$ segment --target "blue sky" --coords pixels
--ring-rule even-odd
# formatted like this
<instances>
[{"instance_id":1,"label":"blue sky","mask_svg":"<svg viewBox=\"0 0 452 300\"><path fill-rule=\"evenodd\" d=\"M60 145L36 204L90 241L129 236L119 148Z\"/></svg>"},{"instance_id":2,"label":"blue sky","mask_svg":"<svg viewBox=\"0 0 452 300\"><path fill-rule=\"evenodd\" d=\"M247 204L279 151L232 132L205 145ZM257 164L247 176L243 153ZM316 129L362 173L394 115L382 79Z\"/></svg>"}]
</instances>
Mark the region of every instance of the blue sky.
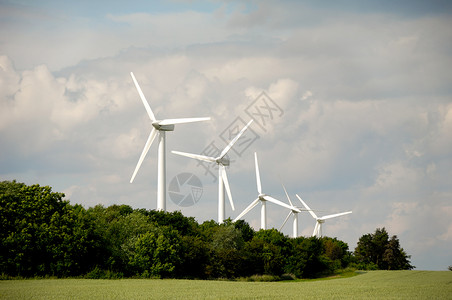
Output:
<instances>
[{"instance_id":1,"label":"blue sky","mask_svg":"<svg viewBox=\"0 0 452 300\"><path fill-rule=\"evenodd\" d=\"M214 177L194 161L170 154L170 150L200 153L211 144L222 149L225 145L225 134L249 120L263 91L277 105L279 113L267 118L264 126L259 126L257 117L251 128L257 139L241 152L230 153L233 162L228 170L236 211L227 206L227 216L234 218L256 197L253 152L258 152L264 192L286 202L280 182L285 184L293 201L297 192L312 207L326 214L352 210L354 214L326 222L325 233L345 240L353 250L359 237L384 226L391 235L397 235L418 269L445 270L452 262L452 187L450 183L452 176L452 57L451 4L447 1L277 1L137 1L130 3L99 1L66 2L58 1L0 1L0 179L53 186L55 191L64 192L70 201L87 207L95 205L128 204L135 208L155 209L156 203L157 146L153 145L134 183L129 182L151 126L129 74L133 71L156 115L161 118L211 116L209 124L182 124L167 136L167 182L182 172L194 173L203 183L203 195L197 204L182 208L168 199L168 211L179 210L201 222L217 217L217 184ZM268 204L268 224L278 229L289 212ZM312 233L314 221L309 214L302 214L298 231L305 236ZM244 217L255 228L259 228L259 212L257 208ZM286 225L282 232L291 235L290 226Z\"/></svg>"}]
</instances>

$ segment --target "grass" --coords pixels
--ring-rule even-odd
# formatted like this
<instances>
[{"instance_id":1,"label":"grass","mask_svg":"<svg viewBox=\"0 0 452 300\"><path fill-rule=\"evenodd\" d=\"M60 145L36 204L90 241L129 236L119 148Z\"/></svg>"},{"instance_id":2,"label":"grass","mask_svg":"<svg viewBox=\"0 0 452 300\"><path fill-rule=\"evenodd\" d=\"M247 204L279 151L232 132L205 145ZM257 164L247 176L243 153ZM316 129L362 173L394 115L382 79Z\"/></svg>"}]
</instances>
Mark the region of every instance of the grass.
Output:
<instances>
[{"instance_id":1,"label":"grass","mask_svg":"<svg viewBox=\"0 0 452 300\"><path fill-rule=\"evenodd\" d=\"M311 280L276 282L211 281L185 280L131 279L107 280L77 279L51 279L7 280L0 281L0 299L302 299L407 299L411 298L420 299L452 299L452 272L448 271L367 271L357 276L347 277L350 275L329 280Z\"/></svg>"}]
</instances>

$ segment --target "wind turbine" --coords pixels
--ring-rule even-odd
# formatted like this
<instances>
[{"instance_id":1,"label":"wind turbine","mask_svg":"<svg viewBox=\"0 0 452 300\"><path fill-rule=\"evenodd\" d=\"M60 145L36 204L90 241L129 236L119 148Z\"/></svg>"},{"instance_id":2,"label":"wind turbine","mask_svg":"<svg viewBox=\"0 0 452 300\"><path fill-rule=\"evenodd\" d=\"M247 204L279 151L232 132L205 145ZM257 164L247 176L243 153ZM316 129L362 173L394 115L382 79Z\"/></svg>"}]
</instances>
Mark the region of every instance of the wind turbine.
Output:
<instances>
[{"instance_id":1,"label":"wind turbine","mask_svg":"<svg viewBox=\"0 0 452 300\"><path fill-rule=\"evenodd\" d=\"M293 238L299 237L298 236L298 213L302 211L301 210L293 205L290 198L284 185L282 185L286 195L291 207L291 209L285 220L281 226L279 230L281 231L284 226L290 217L292 214L293 216Z\"/></svg>"},{"instance_id":2,"label":"wind turbine","mask_svg":"<svg viewBox=\"0 0 452 300\"><path fill-rule=\"evenodd\" d=\"M230 160L225 156L228 152L239 139L242 134L243 134L253 121L254 120L250 120L246 125L234 138L223 150L218 157L211 157L200 155L182 152L176 151L172 151L172 153L196 159L208 162L213 162L218 164L219 168L219 192L218 221L221 225L225 218L225 192L224 194L225 187L233 211L235 210L233 202L229 184L226 172L225 167L230 165Z\"/></svg>"},{"instance_id":3,"label":"wind turbine","mask_svg":"<svg viewBox=\"0 0 452 300\"><path fill-rule=\"evenodd\" d=\"M255 160L256 178L257 182L258 198L253 201L248 207L233 220L234 223L242 217L252 209L261 201L261 229L267 229L266 214L266 202L269 201L281 206L291 209L295 209L299 212L302 212L298 209L284 203L266 194L262 193L262 187L260 177L258 164L257 153L255 153Z\"/></svg>"},{"instance_id":4,"label":"wind turbine","mask_svg":"<svg viewBox=\"0 0 452 300\"><path fill-rule=\"evenodd\" d=\"M316 223L312 236L322 237L322 224L325 223L325 220L336 217L352 213L352 211L349 211L341 213L329 215L321 217L317 217L317 216L308 206L296 193L297 198L301 201L303 205L309 212L316 221Z\"/></svg>"},{"instance_id":5,"label":"wind turbine","mask_svg":"<svg viewBox=\"0 0 452 300\"><path fill-rule=\"evenodd\" d=\"M148 138L133 174L130 181L132 183L152 143L157 135L159 135L158 158L158 177L157 210L166 211L166 131L174 131L175 124L189 123L194 122L210 120L210 117L198 118L185 118L171 119L157 120L146 99L133 73L131 72L131 76L137 89L141 99L152 122L153 127Z\"/></svg>"}]
</instances>

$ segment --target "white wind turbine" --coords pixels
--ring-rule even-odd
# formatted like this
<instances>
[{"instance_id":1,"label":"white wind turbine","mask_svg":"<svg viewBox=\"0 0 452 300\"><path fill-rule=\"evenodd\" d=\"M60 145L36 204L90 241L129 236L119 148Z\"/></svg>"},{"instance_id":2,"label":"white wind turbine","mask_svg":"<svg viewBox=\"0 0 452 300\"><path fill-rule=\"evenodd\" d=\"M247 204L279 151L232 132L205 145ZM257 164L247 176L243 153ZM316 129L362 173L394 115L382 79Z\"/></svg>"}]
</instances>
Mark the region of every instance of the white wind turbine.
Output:
<instances>
[{"instance_id":1,"label":"white wind turbine","mask_svg":"<svg viewBox=\"0 0 452 300\"><path fill-rule=\"evenodd\" d=\"M290 198L284 185L282 185L286 195L291 207L291 209L289 213L281 226L279 230L281 231L284 226L290 217L292 214L293 216L293 238L299 237L298 236L298 213L302 211L302 210L294 206Z\"/></svg>"},{"instance_id":2,"label":"white wind turbine","mask_svg":"<svg viewBox=\"0 0 452 300\"><path fill-rule=\"evenodd\" d=\"M166 139L165 135L166 131L173 131L175 127L175 124L187 123L210 120L210 117L200 118L185 118L171 119L157 120L148 103L133 73L131 72L131 76L137 89L141 99L152 122L153 127L146 143L130 181L132 183L148 151L158 133L159 137L158 156L158 177L157 210L166 211Z\"/></svg>"},{"instance_id":3,"label":"white wind turbine","mask_svg":"<svg viewBox=\"0 0 452 300\"><path fill-rule=\"evenodd\" d=\"M233 220L234 223L242 217L252 209L261 201L261 229L267 229L266 214L266 202L269 201L281 206L291 209L294 209L300 212L300 210L284 203L266 194L262 193L262 189L260 177L257 157L257 153L255 153L255 158L256 178L257 182L258 198L253 201L248 207Z\"/></svg>"},{"instance_id":4,"label":"white wind turbine","mask_svg":"<svg viewBox=\"0 0 452 300\"><path fill-rule=\"evenodd\" d=\"M254 120L250 120L246 125L223 150L218 157L211 157L200 155L182 152L176 151L172 151L172 153L196 159L208 162L213 162L218 164L219 168L219 173L218 177L219 181L219 192L218 217L218 221L220 224L224 222L225 216L225 192L224 194L225 187L233 211L235 210L233 202L229 184L226 172L225 167L230 165L230 160L225 156L228 152L239 139L241 136L247 129Z\"/></svg>"},{"instance_id":5,"label":"white wind turbine","mask_svg":"<svg viewBox=\"0 0 452 300\"><path fill-rule=\"evenodd\" d=\"M325 223L325 220L336 217L349 214L353 211L349 211L341 213L329 215L321 217L318 217L298 195L299 194L296 194L297 198L301 201L303 205L309 212L316 221L316 223L312 236L321 237L322 237L322 224Z\"/></svg>"}]
</instances>

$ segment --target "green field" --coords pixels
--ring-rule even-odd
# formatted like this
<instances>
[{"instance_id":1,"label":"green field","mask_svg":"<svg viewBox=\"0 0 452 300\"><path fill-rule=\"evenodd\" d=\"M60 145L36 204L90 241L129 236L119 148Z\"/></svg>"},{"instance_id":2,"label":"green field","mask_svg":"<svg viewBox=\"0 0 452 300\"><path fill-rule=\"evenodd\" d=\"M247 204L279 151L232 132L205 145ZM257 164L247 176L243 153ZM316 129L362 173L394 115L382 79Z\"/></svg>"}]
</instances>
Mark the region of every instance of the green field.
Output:
<instances>
[{"instance_id":1,"label":"green field","mask_svg":"<svg viewBox=\"0 0 452 300\"><path fill-rule=\"evenodd\" d=\"M207 281L191 280L128 279L116 280L61 279L0 280L0 299L7 299L328 299L426 299L452 299L452 272L448 271L370 271L353 277L325 280L311 280L276 282Z\"/></svg>"}]
</instances>

